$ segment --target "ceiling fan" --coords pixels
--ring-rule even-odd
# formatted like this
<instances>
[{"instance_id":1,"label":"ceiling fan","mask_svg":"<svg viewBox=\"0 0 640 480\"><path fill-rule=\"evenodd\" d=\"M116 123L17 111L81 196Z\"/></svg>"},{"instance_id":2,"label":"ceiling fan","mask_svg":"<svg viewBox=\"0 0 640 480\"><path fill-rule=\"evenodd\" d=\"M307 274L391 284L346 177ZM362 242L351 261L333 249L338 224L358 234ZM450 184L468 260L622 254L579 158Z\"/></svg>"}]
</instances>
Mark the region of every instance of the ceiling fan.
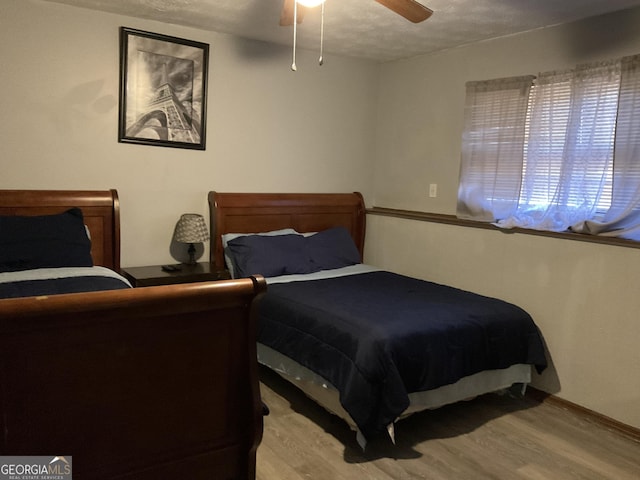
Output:
<instances>
[{"instance_id":1,"label":"ceiling fan","mask_svg":"<svg viewBox=\"0 0 640 480\"><path fill-rule=\"evenodd\" d=\"M281 11L280 22L280 26L288 26L293 25L293 54L291 68L292 72L297 70L296 61L296 54L297 24L301 23L303 19L305 11L309 8L321 5L322 9L321 17L320 50L319 65L323 65L324 12L324 4L325 0L283 0L283 7ZM431 16L433 11L414 0L374 0L377 2L405 18L414 23L419 23L425 20Z\"/></svg>"},{"instance_id":2,"label":"ceiling fan","mask_svg":"<svg viewBox=\"0 0 640 480\"><path fill-rule=\"evenodd\" d=\"M419 23L427 19L432 15L433 11L414 0L374 0L377 2L410 21L414 23ZM294 24L295 11L297 10L297 23L301 23L308 7L304 6L302 1L298 1L296 6L296 0L284 0L280 18L280 26L289 26ZM322 1L315 0L314 4L319 5Z\"/></svg>"}]
</instances>

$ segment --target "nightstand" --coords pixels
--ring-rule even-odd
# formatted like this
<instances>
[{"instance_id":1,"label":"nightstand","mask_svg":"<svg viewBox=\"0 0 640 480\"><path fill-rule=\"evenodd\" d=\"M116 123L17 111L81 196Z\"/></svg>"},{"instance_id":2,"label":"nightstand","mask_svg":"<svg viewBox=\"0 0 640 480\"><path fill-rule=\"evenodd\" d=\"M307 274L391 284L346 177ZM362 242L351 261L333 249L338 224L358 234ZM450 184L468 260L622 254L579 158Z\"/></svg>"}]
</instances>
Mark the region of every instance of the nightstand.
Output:
<instances>
[{"instance_id":1,"label":"nightstand","mask_svg":"<svg viewBox=\"0 0 640 480\"><path fill-rule=\"evenodd\" d=\"M198 263L194 265L180 264L175 264L180 270L169 272L163 270L161 265L123 268L120 273L135 287L151 286L210 281L223 280L230 278L229 272L225 270L219 271L212 269L210 263Z\"/></svg>"}]
</instances>

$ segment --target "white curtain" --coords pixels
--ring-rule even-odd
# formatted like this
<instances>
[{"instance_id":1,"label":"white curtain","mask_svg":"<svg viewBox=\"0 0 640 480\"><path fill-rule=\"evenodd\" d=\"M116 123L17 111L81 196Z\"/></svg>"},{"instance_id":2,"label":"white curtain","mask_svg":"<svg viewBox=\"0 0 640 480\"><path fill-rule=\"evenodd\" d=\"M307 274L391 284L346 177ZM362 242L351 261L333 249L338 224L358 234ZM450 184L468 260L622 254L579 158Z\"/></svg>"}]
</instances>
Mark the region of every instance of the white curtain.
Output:
<instances>
[{"instance_id":1,"label":"white curtain","mask_svg":"<svg viewBox=\"0 0 640 480\"><path fill-rule=\"evenodd\" d=\"M601 220L596 219L583 222L573 226L572 229L579 232L622 237L640 241L640 55L623 58L621 64L621 74L614 153L612 195L610 208Z\"/></svg>"},{"instance_id":2,"label":"white curtain","mask_svg":"<svg viewBox=\"0 0 640 480\"><path fill-rule=\"evenodd\" d=\"M579 67L572 71L542 73L535 82L532 92L528 140L525 152L525 172L520 201L514 214L499 221L498 225L506 228L515 226L550 231L564 231L579 222L596 217L600 209L609 207L612 178L613 146L620 79L620 60Z\"/></svg>"},{"instance_id":3,"label":"white curtain","mask_svg":"<svg viewBox=\"0 0 640 480\"><path fill-rule=\"evenodd\" d=\"M512 78L473 82L468 82L466 87L465 124L463 136L461 165L457 212L458 217L486 221L493 221L511 214L517 206L522 174L526 114L529 92L534 76L525 76Z\"/></svg>"}]
</instances>

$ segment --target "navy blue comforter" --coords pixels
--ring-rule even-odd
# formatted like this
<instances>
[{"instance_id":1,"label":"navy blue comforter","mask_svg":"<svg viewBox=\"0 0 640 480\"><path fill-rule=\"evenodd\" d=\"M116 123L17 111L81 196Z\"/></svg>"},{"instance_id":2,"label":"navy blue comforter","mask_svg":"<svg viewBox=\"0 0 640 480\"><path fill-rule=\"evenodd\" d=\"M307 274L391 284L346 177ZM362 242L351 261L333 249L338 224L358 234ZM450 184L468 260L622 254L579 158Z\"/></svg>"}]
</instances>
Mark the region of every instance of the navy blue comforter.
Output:
<instances>
[{"instance_id":1,"label":"navy blue comforter","mask_svg":"<svg viewBox=\"0 0 640 480\"><path fill-rule=\"evenodd\" d=\"M260 305L259 341L289 357L330 381L339 390L341 404L351 416L365 437L382 431L409 406L408 393L428 390L456 382L463 377L489 369L503 369L515 364L532 364L541 372L546 366L545 351L539 330L526 312L513 304L450 287L386 272L373 272L336 278L270 285Z\"/></svg>"}]
</instances>

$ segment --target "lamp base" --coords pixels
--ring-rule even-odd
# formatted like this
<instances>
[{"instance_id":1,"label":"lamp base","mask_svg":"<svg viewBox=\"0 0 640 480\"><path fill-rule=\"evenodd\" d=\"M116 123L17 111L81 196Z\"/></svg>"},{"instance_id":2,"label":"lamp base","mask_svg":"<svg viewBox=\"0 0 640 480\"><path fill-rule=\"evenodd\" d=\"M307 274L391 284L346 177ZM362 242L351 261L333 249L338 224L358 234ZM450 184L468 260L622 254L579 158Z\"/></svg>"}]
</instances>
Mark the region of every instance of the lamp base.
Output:
<instances>
[{"instance_id":1,"label":"lamp base","mask_svg":"<svg viewBox=\"0 0 640 480\"><path fill-rule=\"evenodd\" d=\"M196 250L194 244L190 242L188 250L189 258L188 262L185 263L188 265L196 265L197 263L195 258L195 254Z\"/></svg>"}]
</instances>

